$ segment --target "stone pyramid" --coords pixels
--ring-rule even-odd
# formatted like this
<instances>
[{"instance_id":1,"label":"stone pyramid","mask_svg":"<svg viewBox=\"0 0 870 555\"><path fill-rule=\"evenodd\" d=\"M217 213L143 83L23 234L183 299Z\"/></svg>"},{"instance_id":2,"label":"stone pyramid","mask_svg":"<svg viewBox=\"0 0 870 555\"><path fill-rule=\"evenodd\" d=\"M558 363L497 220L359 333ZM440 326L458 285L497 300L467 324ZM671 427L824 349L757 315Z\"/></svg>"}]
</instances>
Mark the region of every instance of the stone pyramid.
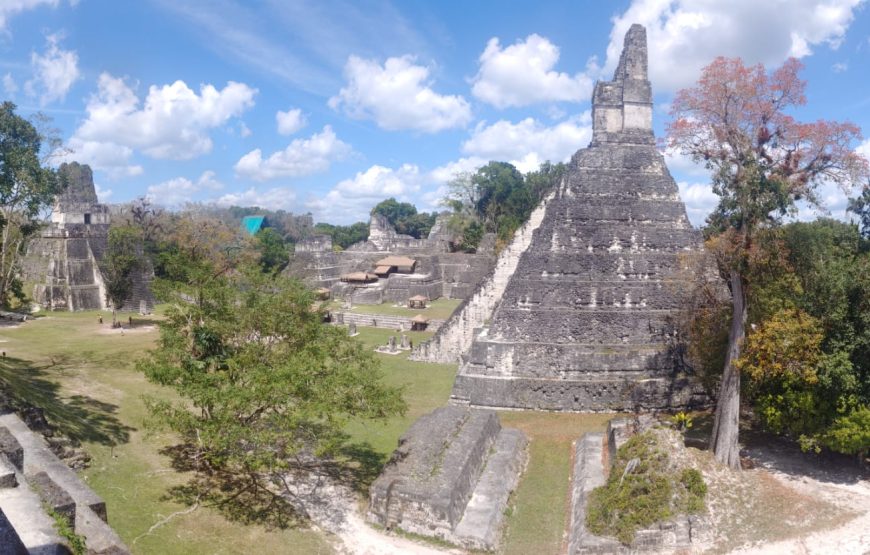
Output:
<instances>
[{"instance_id":1,"label":"stone pyramid","mask_svg":"<svg viewBox=\"0 0 870 555\"><path fill-rule=\"evenodd\" d=\"M647 76L646 30L634 24L627 34L619 65L612 81L596 83L593 98L593 138L588 148L577 151L527 250L523 254L487 327L480 330L463 361L452 392L451 402L479 406L581 411L628 410L682 407L705 401L700 389L683 372L669 321L687 288L684 253L701 252L701 235L690 224L676 184L656 146L652 128L652 92Z\"/></svg>"}]
</instances>

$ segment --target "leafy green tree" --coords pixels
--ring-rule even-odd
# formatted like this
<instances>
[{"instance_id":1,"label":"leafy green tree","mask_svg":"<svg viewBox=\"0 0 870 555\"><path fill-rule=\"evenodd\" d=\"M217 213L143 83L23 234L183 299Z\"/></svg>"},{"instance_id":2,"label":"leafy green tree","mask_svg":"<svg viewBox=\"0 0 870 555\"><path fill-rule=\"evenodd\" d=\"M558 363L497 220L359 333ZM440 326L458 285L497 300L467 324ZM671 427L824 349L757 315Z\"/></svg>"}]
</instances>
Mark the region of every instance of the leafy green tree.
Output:
<instances>
[{"instance_id":1,"label":"leafy green tree","mask_svg":"<svg viewBox=\"0 0 870 555\"><path fill-rule=\"evenodd\" d=\"M399 202L392 197L379 203L372 209L371 214L384 216L393 226L401 221L417 214L417 209L413 204L405 202Z\"/></svg>"},{"instance_id":2,"label":"leafy green tree","mask_svg":"<svg viewBox=\"0 0 870 555\"><path fill-rule=\"evenodd\" d=\"M536 171L523 175L512 164L493 161L471 173L458 173L448 183L448 192L441 203L453 211L447 228L456 238L453 245L459 250L472 252L476 249L480 239L487 232L496 233L498 238L497 248L502 248L511 240L516 230L527 221L531 213L544 197L557 186L565 171L565 165L546 162Z\"/></svg>"},{"instance_id":3,"label":"leafy green tree","mask_svg":"<svg viewBox=\"0 0 870 555\"><path fill-rule=\"evenodd\" d=\"M746 333L751 283L747 269L748 259L759 232L779 224L782 216L794 212L798 199L817 204L816 187L823 181L850 187L864 180L868 172L867 161L854 151L854 143L861 137L856 125L821 120L813 123L800 123L786 111L805 104L805 83L799 79L800 63L792 58L770 74L761 65L746 67L740 59L718 58L704 69L696 87L677 92L671 111L674 121L668 125L669 144L697 162L704 163L713 175L713 190L721 199L708 221L711 232L720 236L719 268L730 289L733 307L732 324L716 408L711 444L716 460L739 470L740 372L736 365Z\"/></svg>"},{"instance_id":4,"label":"leafy green tree","mask_svg":"<svg viewBox=\"0 0 870 555\"><path fill-rule=\"evenodd\" d=\"M865 465L870 447L870 407L865 406L837 419L821 440L824 445L836 451L855 455L861 465Z\"/></svg>"},{"instance_id":5,"label":"leafy green tree","mask_svg":"<svg viewBox=\"0 0 870 555\"><path fill-rule=\"evenodd\" d=\"M280 272L289 264L289 249L280 234L274 228L268 227L260 230L255 237L255 247L259 254L259 263L262 270L267 273Z\"/></svg>"},{"instance_id":6,"label":"leafy green tree","mask_svg":"<svg viewBox=\"0 0 870 555\"><path fill-rule=\"evenodd\" d=\"M117 327L117 310L132 297L134 284L134 274L142 268L143 249L142 238L139 230L129 226L111 228L109 232L107 249L100 265L106 291L106 302L112 306L113 327Z\"/></svg>"},{"instance_id":7,"label":"leafy green tree","mask_svg":"<svg viewBox=\"0 0 870 555\"><path fill-rule=\"evenodd\" d=\"M40 230L40 214L53 203L54 197L62 191L65 185L59 180L55 171L43 165L39 154L45 138L33 124L15 113L16 106L10 102L3 102L0 106L0 306L9 307L13 300L23 301L26 297L19 276L20 260L26 249L27 242Z\"/></svg>"},{"instance_id":8,"label":"leafy green tree","mask_svg":"<svg viewBox=\"0 0 870 555\"><path fill-rule=\"evenodd\" d=\"M148 407L155 420L178 434L184 443L175 450L180 460L190 462L196 478L190 486L196 498L213 500L231 513L248 511L253 506L283 504L284 496L292 496L292 473L318 466L328 458L340 455L347 439L344 430L350 420L376 420L404 412L406 406L398 389L384 385L376 357L341 328L323 324L323 312L312 310L314 295L299 282L276 274L263 274L255 265L229 273L211 272L215 276L202 287L201 302L192 302L184 290L173 290L157 346L138 366L152 382L173 388L181 400L148 399Z\"/></svg>"},{"instance_id":9,"label":"leafy green tree","mask_svg":"<svg viewBox=\"0 0 870 555\"><path fill-rule=\"evenodd\" d=\"M314 226L314 233L330 235L334 245L344 249L356 243L367 240L369 233L369 225L364 222L358 222L348 226L334 225L326 223L319 223Z\"/></svg>"},{"instance_id":10,"label":"leafy green tree","mask_svg":"<svg viewBox=\"0 0 870 555\"><path fill-rule=\"evenodd\" d=\"M862 189L861 194L857 197L848 201L848 211L852 212L858 217L861 233L865 238L870 239L870 184Z\"/></svg>"},{"instance_id":11,"label":"leafy green tree","mask_svg":"<svg viewBox=\"0 0 870 555\"><path fill-rule=\"evenodd\" d=\"M418 213L416 208L413 204L405 202L400 203L394 198L389 198L376 205L372 210L372 215L379 215L384 216L391 225L395 228L398 233L409 235L418 239L426 237L434 224L436 217L436 213Z\"/></svg>"}]
</instances>

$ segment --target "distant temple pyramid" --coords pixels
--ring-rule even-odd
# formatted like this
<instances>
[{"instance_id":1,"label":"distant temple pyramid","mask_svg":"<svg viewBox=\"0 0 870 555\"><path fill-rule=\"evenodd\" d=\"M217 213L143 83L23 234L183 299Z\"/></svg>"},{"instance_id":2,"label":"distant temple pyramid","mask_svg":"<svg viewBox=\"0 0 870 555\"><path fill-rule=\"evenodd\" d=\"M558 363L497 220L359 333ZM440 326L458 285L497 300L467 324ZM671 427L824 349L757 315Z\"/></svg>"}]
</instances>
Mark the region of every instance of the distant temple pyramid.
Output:
<instances>
[{"instance_id":1,"label":"distant temple pyramid","mask_svg":"<svg viewBox=\"0 0 870 555\"><path fill-rule=\"evenodd\" d=\"M593 98L593 138L589 147L574 154L566 173L528 247L522 255L487 326L478 333L462 362L450 401L477 406L584 411L629 410L680 407L703 401L703 394L682 370L669 321L688 285L681 253L698 252L703 247L699 233L691 227L677 187L656 147L652 127L652 92L647 76L646 29L636 24L628 31L620 61L612 81L596 83Z\"/></svg>"},{"instance_id":2,"label":"distant temple pyramid","mask_svg":"<svg viewBox=\"0 0 870 555\"><path fill-rule=\"evenodd\" d=\"M33 285L33 300L46 310L93 310L106 308L105 287L99 265L107 249L110 218L108 206L98 202L91 167L73 162L62 164L57 172L66 185L65 191L56 198L50 222L39 237L30 245L22 266L22 274L25 282ZM143 256L143 268L134 277L133 294L121 310L151 313L155 301L148 287L152 271Z\"/></svg>"}]
</instances>

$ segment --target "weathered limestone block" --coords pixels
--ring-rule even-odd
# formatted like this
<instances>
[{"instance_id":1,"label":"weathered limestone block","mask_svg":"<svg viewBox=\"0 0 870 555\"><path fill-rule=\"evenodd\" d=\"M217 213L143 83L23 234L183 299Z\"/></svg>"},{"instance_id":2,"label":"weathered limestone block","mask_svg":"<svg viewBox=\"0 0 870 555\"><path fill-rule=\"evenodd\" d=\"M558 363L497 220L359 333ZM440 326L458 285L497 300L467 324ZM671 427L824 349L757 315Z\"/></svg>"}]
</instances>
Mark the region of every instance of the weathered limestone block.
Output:
<instances>
[{"instance_id":1,"label":"weathered limestone block","mask_svg":"<svg viewBox=\"0 0 870 555\"><path fill-rule=\"evenodd\" d=\"M0 455L5 456L8 461L19 471L23 471L24 457L24 452L22 447L13 434L4 426L0 426Z\"/></svg>"},{"instance_id":2,"label":"weathered limestone block","mask_svg":"<svg viewBox=\"0 0 870 555\"><path fill-rule=\"evenodd\" d=\"M607 461L614 461L616 449L635 433L642 433L651 427L654 421L648 417L611 419L606 433L586 433L576 441L572 485L571 514L569 529L568 555L598 555L652 553L686 553L704 542L709 534L709 527L703 518L693 515L680 515L670 520L637 531L635 538L629 547L614 538L594 535L586 527L587 504L592 490L605 484L607 476L603 455L606 448L608 454Z\"/></svg>"},{"instance_id":3,"label":"weathered limestone block","mask_svg":"<svg viewBox=\"0 0 870 555\"><path fill-rule=\"evenodd\" d=\"M497 542L503 513L510 493L516 486L524 461L525 437L517 430L502 430L495 412L449 406L440 408L419 418L399 440L399 446L370 490L369 520L389 528L396 527L409 532L436 537L468 547L492 549Z\"/></svg>"},{"instance_id":4,"label":"weathered limestone block","mask_svg":"<svg viewBox=\"0 0 870 555\"><path fill-rule=\"evenodd\" d=\"M74 529L76 520L76 504L68 492L55 483L46 472L39 472L28 476L29 483L38 494L47 508L66 520L70 527Z\"/></svg>"},{"instance_id":5,"label":"weathered limestone block","mask_svg":"<svg viewBox=\"0 0 870 555\"><path fill-rule=\"evenodd\" d=\"M703 251L700 234L690 225L677 187L655 145L651 122L652 94L647 75L646 30L635 24L626 35L625 47L613 81L597 83L593 97L593 138L588 148L578 151L519 259L492 311L478 320L490 320L486 329L473 335L454 385L451 402L476 406L582 411L661 409L699 405L708 402L701 388L690 376L681 358L672 320L693 280L690 259Z\"/></svg>"},{"instance_id":6,"label":"weathered limestone block","mask_svg":"<svg viewBox=\"0 0 870 555\"><path fill-rule=\"evenodd\" d=\"M13 488L18 486L18 482L16 472L16 468L8 460L4 455L0 454L0 489L7 488Z\"/></svg>"}]
</instances>

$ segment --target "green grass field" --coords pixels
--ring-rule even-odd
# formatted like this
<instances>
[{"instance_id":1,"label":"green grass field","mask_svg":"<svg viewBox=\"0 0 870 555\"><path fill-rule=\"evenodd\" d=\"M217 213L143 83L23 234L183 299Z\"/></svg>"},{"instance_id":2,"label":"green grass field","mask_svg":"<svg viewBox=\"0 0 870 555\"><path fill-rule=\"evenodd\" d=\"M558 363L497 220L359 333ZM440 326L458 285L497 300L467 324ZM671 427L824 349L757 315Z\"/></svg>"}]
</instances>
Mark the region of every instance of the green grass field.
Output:
<instances>
[{"instance_id":1,"label":"green grass field","mask_svg":"<svg viewBox=\"0 0 870 555\"><path fill-rule=\"evenodd\" d=\"M147 430L143 394L171 396L173 392L148 383L134 368L134 363L158 336L153 321L139 320L139 328L111 333L107 324L99 326L96 313L53 313L17 327L0 328L0 350L5 350L8 358L0 359L0 376L17 394L44 408L50 421L72 437L79 439L94 459L82 476L107 502L110 522L136 554L187 554L246 553L253 545L261 553L333 553L329 537L303 529L273 530L231 522L211 508L200 507L189 513L179 514L149 534L149 528L171 515L189 510L166 496L167 489L186 481L186 476L175 471L160 450L173 442L169 434ZM603 428L608 416L518 412L501 412L502 424L523 429L531 439L530 464L514 496L507 523L504 553L556 553L560 551L568 506L571 442L587 430ZM362 446L382 464L396 446L398 438L417 417L447 402L457 366L407 362L407 353L396 355L380 355L385 382L403 388L409 412L382 423L354 423L347 428L354 444ZM359 339L371 347L385 344L393 331L360 327ZM415 344L432 335L427 332L409 332Z\"/></svg>"}]
</instances>

